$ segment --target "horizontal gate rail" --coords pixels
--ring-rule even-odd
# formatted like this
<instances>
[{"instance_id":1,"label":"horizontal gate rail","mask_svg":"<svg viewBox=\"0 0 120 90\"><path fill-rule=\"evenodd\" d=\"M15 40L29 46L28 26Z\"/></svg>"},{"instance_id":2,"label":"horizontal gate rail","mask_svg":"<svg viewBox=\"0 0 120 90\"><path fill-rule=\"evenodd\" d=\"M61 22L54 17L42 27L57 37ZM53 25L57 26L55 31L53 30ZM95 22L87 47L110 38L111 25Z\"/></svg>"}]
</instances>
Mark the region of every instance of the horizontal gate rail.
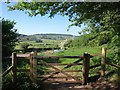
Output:
<instances>
[{"instance_id":1,"label":"horizontal gate rail","mask_svg":"<svg viewBox=\"0 0 120 90\"><path fill-rule=\"evenodd\" d=\"M120 69L120 66L117 65L112 63L106 62L106 64L113 66Z\"/></svg>"},{"instance_id":2,"label":"horizontal gate rail","mask_svg":"<svg viewBox=\"0 0 120 90\"><path fill-rule=\"evenodd\" d=\"M57 76L49 77L49 75L42 75L44 76L39 76L36 78L48 78L46 77L53 78L71 78L71 77L63 76ZM83 77L81 76L75 76L77 75L73 76L72 77L81 78Z\"/></svg>"},{"instance_id":3,"label":"horizontal gate rail","mask_svg":"<svg viewBox=\"0 0 120 90\"><path fill-rule=\"evenodd\" d=\"M74 66L79 65L83 65L83 63L63 63L65 64L59 63L48 63L54 65L55 66L59 66L70 65ZM39 64L36 65L43 65L41 64L37 63Z\"/></svg>"},{"instance_id":4,"label":"horizontal gate rail","mask_svg":"<svg viewBox=\"0 0 120 90\"><path fill-rule=\"evenodd\" d=\"M81 70L62 70L65 72L84 72ZM39 72L43 71L48 72L55 72L55 70L38 70L40 69L36 70Z\"/></svg>"},{"instance_id":5,"label":"horizontal gate rail","mask_svg":"<svg viewBox=\"0 0 120 90\"><path fill-rule=\"evenodd\" d=\"M41 83L46 83L44 84L49 83L59 83L64 84L62 83L71 84L81 84L80 81L68 81L70 82L66 81L46 81Z\"/></svg>"},{"instance_id":6,"label":"horizontal gate rail","mask_svg":"<svg viewBox=\"0 0 120 90\"><path fill-rule=\"evenodd\" d=\"M61 58L80 58L84 59L84 57L82 56L36 56L32 58L39 59L45 59L50 58L54 59Z\"/></svg>"}]
</instances>

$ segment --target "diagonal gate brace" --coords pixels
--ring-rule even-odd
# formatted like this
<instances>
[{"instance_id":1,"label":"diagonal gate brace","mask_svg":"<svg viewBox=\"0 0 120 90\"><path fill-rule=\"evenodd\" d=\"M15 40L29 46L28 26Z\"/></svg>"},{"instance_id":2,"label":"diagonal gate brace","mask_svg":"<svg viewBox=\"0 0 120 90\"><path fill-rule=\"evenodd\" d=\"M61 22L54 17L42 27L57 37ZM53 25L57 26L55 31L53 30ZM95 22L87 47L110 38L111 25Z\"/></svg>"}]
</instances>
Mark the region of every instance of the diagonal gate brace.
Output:
<instances>
[{"instance_id":1,"label":"diagonal gate brace","mask_svg":"<svg viewBox=\"0 0 120 90\"><path fill-rule=\"evenodd\" d=\"M41 62L42 63L46 65L47 66L49 66L56 70L57 71L53 73L49 76L43 79L42 81L44 81L51 77L55 75L55 74L62 73L67 76L74 79L75 80L80 82L81 81L77 78L70 75L63 71L63 69L61 70L55 67L50 64L45 62L46 61L40 60Z\"/></svg>"}]
</instances>

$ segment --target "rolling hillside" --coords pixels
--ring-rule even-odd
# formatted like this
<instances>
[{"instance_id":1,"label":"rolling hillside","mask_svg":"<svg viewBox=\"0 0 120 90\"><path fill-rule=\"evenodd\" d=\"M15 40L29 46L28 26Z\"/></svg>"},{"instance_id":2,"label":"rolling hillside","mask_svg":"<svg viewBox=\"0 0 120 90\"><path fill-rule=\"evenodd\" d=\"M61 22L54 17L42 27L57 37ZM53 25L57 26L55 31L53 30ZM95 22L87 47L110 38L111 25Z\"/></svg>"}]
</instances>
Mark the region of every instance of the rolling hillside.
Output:
<instances>
[{"instance_id":1,"label":"rolling hillside","mask_svg":"<svg viewBox=\"0 0 120 90\"><path fill-rule=\"evenodd\" d=\"M67 34L40 34L26 35L20 34L20 36L18 37L20 40L21 41L34 41L44 39L57 40L65 40L66 39L75 37L75 36Z\"/></svg>"}]
</instances>

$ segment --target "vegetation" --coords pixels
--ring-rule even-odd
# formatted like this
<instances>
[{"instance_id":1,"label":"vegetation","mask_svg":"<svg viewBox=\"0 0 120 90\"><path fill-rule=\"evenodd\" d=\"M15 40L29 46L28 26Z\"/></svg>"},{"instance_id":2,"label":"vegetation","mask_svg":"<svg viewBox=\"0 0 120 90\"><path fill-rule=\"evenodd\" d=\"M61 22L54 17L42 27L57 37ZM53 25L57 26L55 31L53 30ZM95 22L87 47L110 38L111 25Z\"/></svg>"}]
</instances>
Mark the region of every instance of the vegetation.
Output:
<instances>
[{"instance_id":1,"label":"vegetation","mask_svg":"<svg viewBox=\"0 0 120 90\"><path fill-rule=\"evenodd\" d=\"M22 50L23 48L23 53L25 53L28 48L28 46L31 46L27 43L22 43L21 46Z\"/></svg>"},{"instance_id":2,"label":"vegetation","mask_svg":"<svg viewBox=\"0 0 120 90\"><path fill-rule=\"evenodd\" d=\"M61 44L62 40L54 40L46 39L42 39L42 42L30 41L25 41L17 43L15 44L17 44L15 48L15 51L20 52L20 51L24 51L24 50L21 46L25 44L25 43L29 45L26 49L26 52L30 52L36 50L34 49L39 49L38 52L45 50L48 50L46 49L50 50L54 49L57 48L55 49L60 48L59 45L60 42Z\"/></svg>"},{"instance_id":3,"label":"vegetation","mask_svg":"<svg viewBox=\"0 0 120 90\"><path fill-rule=\"evenodd\" d=\"M29 74L28 72L18 72L18 74L17 74L19 82L17 82L17 86L16 87L12 86L14 87L11 87L11 82L10 84L11 80L10 82L11 78L9 74L7 77L8 78L4 78L3 87L7 90L6 88L10 88L10 87L14 90L14 88L17 88L18 90L31 89L35 89L37 90L43 88L39 85L35 85L30 81ZM103 46L96 47L82 46L84 47L80 46L82 47L77 48L79 47L74 48L76 47L70 48L69 49L56 53L54 53L54 55L61 56L70 55L72 56L77 55L82 56L84 52L87 52L91 54L101 53L101 47ZM21 69L29 69L30 65L29 67L29 60L21 60L21 59L19 60L18 58L17 62L17 66L18 70ZM68 63L74 63L72 62L79 60L77 59L45 59L46 62L53 62ZM117 77L114 77L115 76L117 76L116 71L117 73L117 69L113 67L107 66L106 65L106 70L109 71L114 70L115 72L110 76L108 78L112 80L116 80ZM90 64L91 66L94 65L101 63L101 56L97 56L99 57L92 58L90 61ZM107 52L107 61L111 62L115 62L113 63L117 64L117 62L113 61L113 55L111 55L115 52L111 51L113 52ZM38 75L40 74L41 75L45 73L48 73L46 72L42 72L42 70L47 70L47 67L43 66L45 65L42 65L38 66L38 73L39 71ZM90 70L90 75L88 76L93 76L98 74L96 72L100 70L101 67L100 67ZM65 68L68 70L70 69L75 70L81 70L82 68L83 67L79 65L77 66L73 66L69 68ZM77 73L77 75L81 75L83 73ZM38 55L41 55L41 53L38 53ZM49 53L45 54L43 55L49 55L47 54ZM39 68L40 69L40 73L39 70ZM25 82L22 81L24 80ZM40 63L39 61L38 63ZM62 66L61 68L63 68ZM113 75L114 75L113 77L112 76Z\"/></svg>"},{"instance_id":4,"label":"vegetation","mask_svg":"<svg viewBox=\"0 0 120 90\"><path fill-rule=\"evenodd\" d=\"M15 48L15 51L19 51L17 52L21 51L25 52L24 51L28 52L27 51L29 52L34 51L33 49L41 49L38 51L43 50L48 50L46 49L50 50L55 49L59 49L61 47L60 44L61 42L62 44L63 40L73 38L73 36L68 34L41 34L27 35L20 34L19 38L18 36L19 41L20 42L15 44L17 44ZM26 46L26 44L30 44L28 45L27 46L26 50L24 50L24 46Z\"/></svg>"},{"instance_id":5,"label":"vegetation","mask_svg":"<svg viewBox=\"0 0 120 90\"><path fill-rule=\"evenodd\" d=\"M53 53L56 55L79 55L81 56L84 52L88 52L91 54L95 54L99 52L101 52L101 47L103 47L103 46L111 49L111 52L107 53L107 61L109 62L113 62L118 65L120 65L120 34L119 30L120 26L120 17L119 19L120 11L120 2L116 3L115 2L103 3L98 2L94 3L90 3L82 2L84 3L68 2L50 2L52 3L44 2L19 2L14 5L9 7L9 10L20 10L24 11L31 16L41 15L42 16L49 14L50 19L51 18L55 16L57 14L59 14L63 16L65 15L69 17L69 21L73 22L72 23L69 27L68 25L68 29L72 26L81 26L81 24L85 24L85 29L80 32L81 36L67 42L64 45L67 49L58 53ZM38 35L34 36L33 34L33 36L25 38L24 41L28 41L30 43L32 42L33 44L32 45L28 47L28 45L26 46L27 48L32 47L42 47L44 48L48 46L53 47L57 46L60 42L59 40L63 40L63 37L58 37L56 41L55 35L51 36L53 37L48 37L51 35ZM101 57L96 57L91 59L90 63L93 65L101 63ZM119 69L117 69L113 67L106 66L106 69L107 71L114 70L118 77L120 76ZM76 59L59 59L59 62L64 63L68 63L76 61ZM100 68L96 68L90 71L90 76L93 76L93 73L100 70L98 69ZM77 67L72 67L72 69L79 69L83 67L79 66ZM14 24L10 22L9 22L12 26L8 29L10 30L13 28ZM14 44L12 46L16 45L15 44L16 38L15 41L13 41ZM42 40L42 42L38 42L37 40ZM25 62L25 67L26 65L28 69L28 67ZM48 63L50 59L49 59L45 61L48 61ZM25 37L26 37L26 35L22 35ZM23 43L25 42L21 42L21 44ZM6 43L4 44L8 46ZM26 83L26 84L30 86L30 85ZM22 63L20 66L23 65ZM5 37L2 38L5 39ZM112 75L114 74L113 72Z\"/></svg>"},{"instance_id":6,"label":"vegetation","mask_svg":"<svg viewBox=\"0 0 120 90\"><path fill-rule=\"evenodd\" d=\"M73 40L69 40L67 43L66 42L64 46L67 47L78 47L78 48L82 46L98 46L105 45L109 46L110 49L110 46L114 46L112 45L113 43L111 37L112 39L112 34L111 36L109 32L105 33L107 32L100 32L98 33L91 33L82 35L78 37Z\"/></svg>"},{"instance_id":7,"label":"vegetation","mask_svg":"<svg viewBox=\"0 0 120 90\"><path fill-rule=\"evenodd\" d=\"M12 50L13 51L17 41L19 40L17 38L19 34L16 32L18 30L14 29L15 22L13 21L3 19L1 20L0 21L2 24L2 57L10 56L12 54Z\"/></svg>"},{"instance_id":8,"label":"vegetation","mask_svg":"<svg viewBox=\"0 0 120 90\"><path fill-rule=\"evenodd\" d=\"M69 17L69 21L73 22L72 23L69 27L74 26L80 26L84 23L88 28L85 30L82 31L89 33L94 32L100 33L100 37L99 35L98 40L105 37L106 35L106 34L110 33L111 41L114 42L112 46L112 47L116 48L115 51L115 58L113 59L120 60L120 34L119 30L120 26L120 17L119 19L120 11L120 2L112 2L106 3L98 2L94 3L90 2L89 3L83 2L82 3L78 2L50 2L52 3L46 2L18 2L17 4L10 6L9 5L9 10L20 10L24 11L30 16L34 16L39 15L43 16L47 14L49 14L50 19L51 18L55 16L57 14L64 16L65 15ZM102 43L107 43L103 41L104 42L98 43L96 40L96 42L98 45Z\"/></svg>"},{"instance_id":9,"label":"vegetation","mask_svg":"<svg viewBox=\"0 0 120 90\"><path fill-rule=\"evenodd\" d=\"M27 72L17 72L17 78L18 82L15 84L12 83L12 70L9 74L8 72L8 76L7 74L3 79L2 77L2 90L8 90L9 89L14 90L18 89L16 90L34 90L32 89L36 90L41 89L40 85L35 85L30 79L29 72L25 71ZM18 71L20 69L29 69L30 68L29 61L28 59L24 59L20 60L22 59L17 59L17 67Z\"/></svg>"}]
</instances>

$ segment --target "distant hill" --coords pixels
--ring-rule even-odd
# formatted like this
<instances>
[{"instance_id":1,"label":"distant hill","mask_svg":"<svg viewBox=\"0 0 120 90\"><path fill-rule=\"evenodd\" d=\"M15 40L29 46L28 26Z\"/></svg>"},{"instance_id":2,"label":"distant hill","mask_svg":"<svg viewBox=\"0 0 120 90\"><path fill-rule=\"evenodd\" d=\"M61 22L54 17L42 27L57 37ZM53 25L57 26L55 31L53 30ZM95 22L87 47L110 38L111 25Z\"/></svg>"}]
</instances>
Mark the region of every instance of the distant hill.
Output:
<instances>
[{"instance_id":1,"label":"distant hill","mask_svg":"<svg viewBox=\"0 0 120 90\"><path fill-rule=\"evenodd\" d=\"M18 34L20 35L19 38L22 38L28 36L24 34Z\"/></svg>"},{"instance_id":2,"label":"distant hill","mask_svg":"<svg viewBox=\"0 0 120 90\"><path fill-rule=\"evenodd\" d=\"M68 34L38 34L28 35L20 34L20 36L18 38L22 41L34 41L44 39L57 40L65 40L66 39L75 37L75 36Z\"/></svg>"}]
</instances>

